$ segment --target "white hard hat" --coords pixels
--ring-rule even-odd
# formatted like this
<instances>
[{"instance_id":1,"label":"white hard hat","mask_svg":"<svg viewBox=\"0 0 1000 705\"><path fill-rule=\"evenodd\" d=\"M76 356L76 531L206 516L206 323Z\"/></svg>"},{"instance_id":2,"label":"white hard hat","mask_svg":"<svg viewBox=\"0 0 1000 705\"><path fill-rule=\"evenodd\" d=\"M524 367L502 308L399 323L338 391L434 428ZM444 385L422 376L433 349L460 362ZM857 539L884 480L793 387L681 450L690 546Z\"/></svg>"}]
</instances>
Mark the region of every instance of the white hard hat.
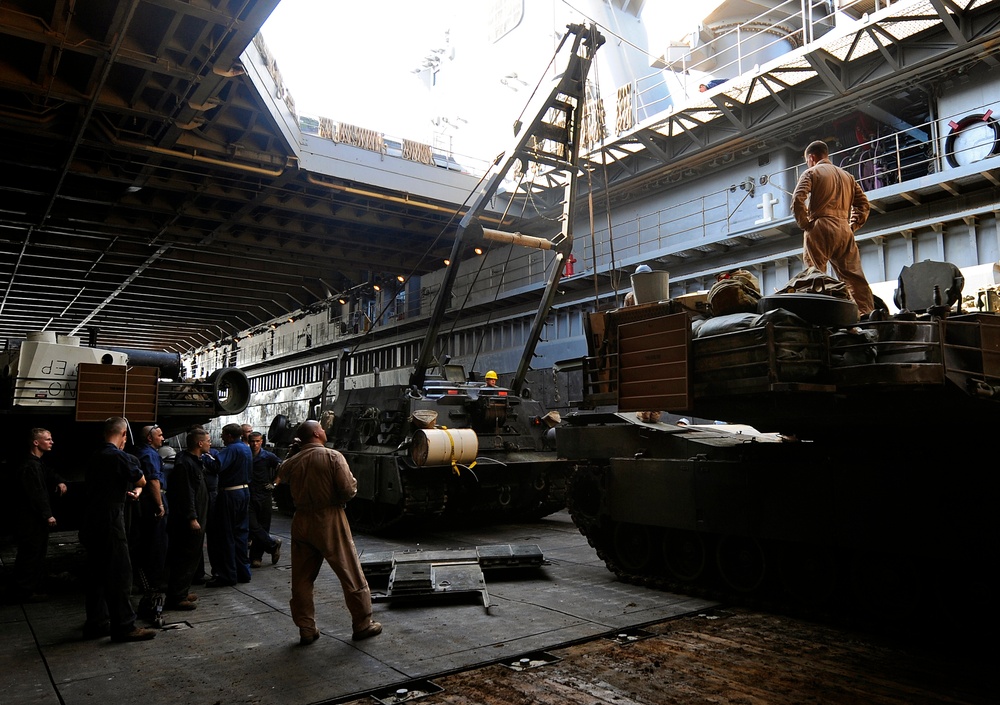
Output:
<instances>
[{"instance_id":1,"label":"white hard hat","mask_svg":"<svg viewBox=\"0 0 1000 705\"><path fill-rule=\"evenodd\" d=\"M642 264L636 267L635 273L646 273L652 271L649 266L645 264Z\"/></svg>"}]
</instances>

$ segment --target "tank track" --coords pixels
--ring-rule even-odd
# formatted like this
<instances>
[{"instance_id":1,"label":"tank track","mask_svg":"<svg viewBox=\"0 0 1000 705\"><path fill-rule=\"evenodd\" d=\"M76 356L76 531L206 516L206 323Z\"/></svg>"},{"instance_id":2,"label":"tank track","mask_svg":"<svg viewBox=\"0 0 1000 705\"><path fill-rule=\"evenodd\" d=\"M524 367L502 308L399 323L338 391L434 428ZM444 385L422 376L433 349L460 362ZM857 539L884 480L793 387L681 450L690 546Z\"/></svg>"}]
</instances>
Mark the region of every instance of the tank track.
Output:
<instances>
[{"instance_id":1,"label":"tank track","mask_svg":"<svg viewBox=\"0 0 1000 705\"><path fill-rule=\"evenodd\" d=\"M347 504L348 517L354 530L362 533L375 534L393 531L407 525L436 522L445 520L462 523L480 523L498 521L512 522L537 520L565 508L567 488L565 473L553 468L546 476L544 486L531 488L516 488L504 498L502 493L477 499L449 495L449 482L441 481L412 483L402 476L402 501L393 505L356 498ZM534 490L540 494L535 501L527 500L527 493Z\"/></svg>"},{"instance_id":2,"label":"tank track","mask_svg":"<svg viewBox=\"0 0 1000 705\"><path fill-rule=\"evenodd\" d=\"M837 575L824 573L821 569L803 562L807 569L798 574L780 570L794 563L779 566L774 559L782 545L777 542L762 542L762 565L759 579L755 577L741 584L739 570L727 578L722 565L727 561L741 562L738 552L729 557L726 551L717 551L723 537L702 533L704 566L693 579L679 579L667 564L662 548L633 550L634 535L664 535L669 529L618 524L603 513L605 465L576 465L570 476L566 506L578 529L610 571L621 581L662 591L682 594L723 603L855 627L882 627L898 631L929 630L933 633L954 631L957 627L952 614L942 610L940 604L975 603L977 586L963 585L970 593L957 598L944 580L930 588L926 573L909 564L852 566L850 554L838 555ZM636 558L648 554L649 560Z\"/></svg>"}]
</instances>

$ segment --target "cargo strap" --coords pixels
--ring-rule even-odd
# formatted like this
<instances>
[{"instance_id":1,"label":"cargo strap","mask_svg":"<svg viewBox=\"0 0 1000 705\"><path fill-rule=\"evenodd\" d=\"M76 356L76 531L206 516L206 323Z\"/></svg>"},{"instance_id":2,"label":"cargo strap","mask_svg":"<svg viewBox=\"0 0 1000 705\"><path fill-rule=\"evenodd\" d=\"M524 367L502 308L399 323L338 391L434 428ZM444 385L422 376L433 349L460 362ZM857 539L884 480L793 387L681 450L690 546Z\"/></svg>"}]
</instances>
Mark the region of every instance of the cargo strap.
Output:
<instances>
[{"instance_id":1,"label":"cargo strap","mask_svg":"<svg viewBox=\"0 0 1000 705\"><path fill-rule=\"evenodd\" d=\"M454 438L446 426L437 426L437 428L445 432L449 440L450 446L450 462L453 473L457 476L461 475L458 464L455 458L455 443ZM471 470L477 464L474 460L467 468Z\"/></svg>"}]
</instances>

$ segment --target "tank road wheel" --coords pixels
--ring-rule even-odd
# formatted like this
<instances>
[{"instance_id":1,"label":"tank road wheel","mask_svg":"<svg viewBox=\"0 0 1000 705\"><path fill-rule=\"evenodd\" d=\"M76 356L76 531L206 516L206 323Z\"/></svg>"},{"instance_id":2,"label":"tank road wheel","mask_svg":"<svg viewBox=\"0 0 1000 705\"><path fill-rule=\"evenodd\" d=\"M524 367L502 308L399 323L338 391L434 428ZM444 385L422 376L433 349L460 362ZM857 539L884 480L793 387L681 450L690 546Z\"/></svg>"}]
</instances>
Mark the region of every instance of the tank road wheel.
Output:
<instances>
[{"instance_id":1,"label":"tank road wheel","mask_svg":"<svg viewBox=\"0 0 1000 705\"><path fill-rule=\"evenodd\" d=\"M720 540L716 553L717 566L721 575L728 586L737 592L746 593L752 592L762 584L765 576L766 566L764 554L760 544L754 539L727 535Z\"/></svg>"},{"instance_id":2,"label":"tank road wheel","mask_svg":"<svg viewBox=\"0 0 1000 705\"><path fill-rule=\"evenodd\" d=\"M651 568L654 562L655 544L649 527L628 523L619 523L614 527L613 540L613 547L617 563L627 572L641 575L647 573Z\"/></svg>"},{"instance_id":3,"label":"tank road wheel","mask_svg":"<svg viewBox=\"0 0 1000 705\"><path fill-rule=\"evenodd\" d=\"M664 535L662 543L662 553L667 568L674 577L684 582L696 582L703 575L707 561L707 554L704 537L695 531L675 530L667 530Z\"/></svg>"},{"instance_id":4,"label":"tank road wheel","mask_svg":"<svg viewBox=\"0 0 1000 705\"><path fill-rule=\"evenodd\" d=\"M782 585L787 594L804 606L817 607L827 603L836 591L840 571L837 557L831 548L788 543L783 546L780 553L779 573Z\"/></svg>"},{"instance_id":5,"label":"tank road wheel","mask_svg":"<svg viewBox=\"0 0 1000 705\"><path fill-rule=\"evenodd\" d=\"M599 526L603 490L602 481L604 469L592 466L580 465L572 472L567 482L566 501L567 507L574 522L582 533L589 538L592 534L596 533Z\"/></svg>"}]
</instances>

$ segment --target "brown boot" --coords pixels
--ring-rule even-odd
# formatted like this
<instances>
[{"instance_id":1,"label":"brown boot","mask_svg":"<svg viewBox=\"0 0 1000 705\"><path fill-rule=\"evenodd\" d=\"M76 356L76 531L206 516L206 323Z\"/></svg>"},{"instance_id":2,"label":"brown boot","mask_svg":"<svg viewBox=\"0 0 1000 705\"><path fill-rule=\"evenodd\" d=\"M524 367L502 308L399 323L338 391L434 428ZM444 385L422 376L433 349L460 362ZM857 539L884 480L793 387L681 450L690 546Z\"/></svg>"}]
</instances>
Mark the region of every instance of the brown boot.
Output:
<instances>
[{"instance_id":1,"label":"brown boot","mask_svg":"<svg viewBox=\"0 0 1000 705\"><path fill-rule=\"evenodd\" d=\"M382 625L378 622L372 621L368 626L361 630L353 632L352 640L357 641L367 639L379 635L382 631Z\"/></svg>"},{"instance_id":2,"label":"brown boot","mask_svg":"<svg viewBox=\"0 0 1000 705\"><path fill-rule=\"evenodd\" d=\"M119 634L114 634L110 637L113 642L129 642L144 641L154 639L157 633L156 630L137 627L134 627L130 632Z\"/></svg>"}]
</instances>

